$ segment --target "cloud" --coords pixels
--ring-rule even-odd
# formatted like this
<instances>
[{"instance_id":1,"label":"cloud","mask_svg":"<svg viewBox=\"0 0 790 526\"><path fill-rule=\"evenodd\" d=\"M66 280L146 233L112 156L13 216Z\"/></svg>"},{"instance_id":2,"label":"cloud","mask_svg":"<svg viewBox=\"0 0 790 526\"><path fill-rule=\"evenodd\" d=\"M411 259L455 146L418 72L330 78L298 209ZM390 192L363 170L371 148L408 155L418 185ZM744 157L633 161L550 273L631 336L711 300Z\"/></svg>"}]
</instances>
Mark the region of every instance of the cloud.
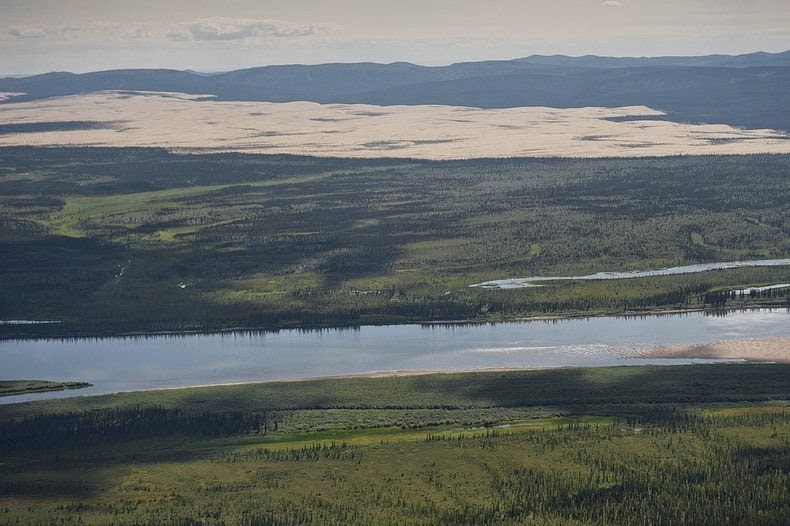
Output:
<instances>
[{"instance_id":1,"label":"cloud","mask_svg":"<svg viewBox=\"0 0 790 526\"><path fill-rule=\"evenodd\" d=\"M8 33L12 36L22 39L37 39L44 38L48 34L44 29L40 28L25 26L17 26L9 29Z\"/></svg>"},{"instance_id":2,"label":"cloud","mask_svg":"<svg viewBox=\"0 0 790 526\"><path fill-rule=\"evenodd\" d=\"M179 29L169 32L167 36L170 40L183 41L187 40L202 41L229 41L268 38L299 37L305 37L314 35L327 29L326 27L315 25L302 25L284 21L269 19L242 19L219 17L200 19L183 25Z\"/></svg>"},{"instance_id":3,"label":"cloud","mask_svg":"<svg viewBox=\"0 0 790 526\"><path fill-rule=\"evenodd\" d=\"M128 28L115 23L103 21L92 21L81 25L61 26L16 26L9 28L8 34L18 39L48 39L62 41L70 41L113 38L129 36ZM133 27L134 31L139 31L140 27Z\"/></svg>"},{"instance_id":4,"label":"cloud","mask_svg":"<svg viewBox=\"0 0 790 526\"><path fill-rule=\"evenodd\" d=\"M49 26L15 26L8 29L7 34L12 38L22 40L45 39L55 41L88 41L103 42L125 40L151 40L164 39L177 42L210 42L263 40L277 38L296 38L312 36L330 31L332 27L326 25L310 24L298 24L286 21L271 19L256 19L216 17L193 20L174 24L162 24L114 23L98 20L85 22L77 25Z\"/></svg>"},{"instance_id":5,"label":"cloud","mask_svg":"<svg viewBox=\"0 0 790 526\"><path fill-rule=\"evenodd\" d=\"M603 2L602 1L601 6L608 7L612 7L617 8L622 7L625 5L623 3L617 0L607 0Z\"/></svg>"}]
</instances>

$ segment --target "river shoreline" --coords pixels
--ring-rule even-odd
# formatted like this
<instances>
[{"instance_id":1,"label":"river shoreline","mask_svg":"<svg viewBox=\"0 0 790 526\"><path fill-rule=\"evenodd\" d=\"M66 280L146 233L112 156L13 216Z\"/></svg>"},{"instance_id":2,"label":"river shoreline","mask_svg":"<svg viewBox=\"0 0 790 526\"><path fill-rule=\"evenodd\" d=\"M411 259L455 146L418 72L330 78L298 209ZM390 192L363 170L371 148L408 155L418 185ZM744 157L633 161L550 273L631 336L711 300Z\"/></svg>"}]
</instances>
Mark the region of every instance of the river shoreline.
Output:
<instances>
[{"instance_id":1,"label":"river shoreline","mask_svg":"<svg viewBox=\"0 0 790 526\"><path fill-rule=\"evenodd\" d=\"M725 340L704 344L649 347L637 350L621 351L613 351L626 353L631 358L661 358L672 359L683 358L742 361L753 363L790 363L790 337L786 338L774 338L739 340ZM366 379L421 376L447 374L482 373L528 371L583 368L575 366L529 366L527 367L501 367L437 370L405 370L377 371L366 373L303 377L271 380L215 383L146 389L136 392L196 389L229 386L320 381L326 380Z\"/></svg>"},{"instance_id":2,"label":"river shoreline","mask_svg":"<svg viewBox=\"0 0 790 526\"><path fill-rule=\"evenodd\" d=\"M0 380L0 397L9 397L52 392L81 389L85 388L92 387L92 384L85 382L62 382L43 380L17 380Z\"/></svg>"},{"instance_id":3,"label":"river shoreline","mask_svg":"<svg viewBox=\"0 0 790 526\"><path fill-rule=\"evenodd\" d=\"M369 322L340 325L323 324L302 326L285 325L276 327L258 326L239 326L223 328L168 331L145 331L99 332L91 331L45 335L25 333L12 335L0 334L0 343L27 340L64 340L88 338L93 339L132 338L226 334L244 332L274 333L291 330L312 331L359 329L363 327L378 327L408 325L435 326L466 325L479 325L505 323L514 323L602 318L615 318L678 315L704 312L713 315L725 315L734 312L761 310L790 309L790 305L785 301L746 305L728 306L720 308L712 308L703 306L683 308L658 308L642 310L630 310L615 312L586 312L551 315L521 316L506 316L452 320L394 320L390 322Z\"/></svg>"},{"instance_id":4,"label":"river shoreline","mask_svg":"<svg viewBox=\"0 0 790 526\"><path fill-rule=\"evenodd\" d=\"M81 397L95 397L125 394L167 391L177 391L223 387L258 385L358 379L372 379L440 375L461 375L465 374L530 371L548 371L564 369L589 369L589 366L527 366L523 367L501 367L441 370L402 370L323 376L315 376L281 379L201 384L195 385L149 388L132 391L122 391L105 393L77 394L71 395ZM728 363L735 365L742 363L790 363L790 338L770 340L786 340L787 355L781 358L771 355L749 354L749 357L741 356L729 356L721 349L740 348L741 344L752 342L761 343L768 340L723 341L712 344L665 347L640 350L633 358L694 358L711 360L717 364ZM35 402L37 400L13 400L25 394L21 394L7 395L0 405ZM648 365L635 364L615 366L608 365L596 366L601 368L620 367L644 367ZM704 349L711 355L705 356L699 355L699 349ZM722 354L714 356L717 351Z\"/></svg>"}]
</instances>

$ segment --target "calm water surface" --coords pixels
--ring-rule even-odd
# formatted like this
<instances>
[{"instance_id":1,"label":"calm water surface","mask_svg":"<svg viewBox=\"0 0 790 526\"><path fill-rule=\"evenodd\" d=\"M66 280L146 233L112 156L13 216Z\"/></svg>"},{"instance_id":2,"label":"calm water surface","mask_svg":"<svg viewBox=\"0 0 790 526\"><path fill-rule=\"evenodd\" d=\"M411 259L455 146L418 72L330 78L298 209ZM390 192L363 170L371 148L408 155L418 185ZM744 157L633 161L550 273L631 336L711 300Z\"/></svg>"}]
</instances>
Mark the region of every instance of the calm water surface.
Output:
<instances>
[{"instance_id":1,"label":"calm water surface","mask_svg":"<svg viewBox=\"0 0 790 526\"><path fill-rule=\"evenodd\" d=\"M140 337L51 340L0 341L0 379L41 379L91 382L95 387L80 390L0 398L0 404L37 399L160 388L411 370L445 371L490 368L699 363L707 360L643 359L629 357L629 350L658 345L692 344L723 340L790 336L790 311L784 309L733 312L719 316L696 313L657 316L596 318L475 325L431 325L368 326L355 329L339 329L312 331L247 332Z\"/></svg>"},{"instance_id":2,"label":"calm water surface","mask_svg":"<svg viewBox=\"0 0 790 526\"><path fill-rule=\"evenodd\" d=\"M595 274L579 276L534 277L522 278L513 278L489 281L477 284L470 285L470 287L477 287L499 289L506 289L536 286L535 282L550 281L587 280L613 280L676 275L746 267L783 266L790 266L790 258L779 259L723 262L706 263L644 271L636 271L624 272L620 271L600 272Z\"/></svg>"}]
</instances>

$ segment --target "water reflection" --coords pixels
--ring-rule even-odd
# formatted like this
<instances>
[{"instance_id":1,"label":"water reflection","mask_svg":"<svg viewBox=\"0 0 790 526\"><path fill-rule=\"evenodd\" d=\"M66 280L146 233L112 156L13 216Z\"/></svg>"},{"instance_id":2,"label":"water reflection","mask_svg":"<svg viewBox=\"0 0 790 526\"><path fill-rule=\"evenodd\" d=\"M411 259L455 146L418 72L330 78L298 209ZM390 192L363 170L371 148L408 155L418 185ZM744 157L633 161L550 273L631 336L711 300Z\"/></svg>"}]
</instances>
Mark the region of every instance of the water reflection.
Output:
<instances>
[{"instance_id":1,"label":"water reflection","mask_svg":"<svg viewBox=\"0 0 790 526\"><path fill-rule=\"evenodd\" d=\"M499 368L618 365L644 363L690 363L698 360L647 360L630 358L627 350L659 345L697 344L726 339L790 337L790 310L784 309L717 312L713 313L693 312L656 316L628 316L510 322L367 326L341 329L283 330L275 332L243 331L208 334L174 334L102 338L0 341L0 368L5 379L42 379L91 382L95 387L78 391L32 395L28 399L208 384L259 381L410 370L434 371ZM21 399L6 396L0 404Z\"/></svg>"}]
</instances>

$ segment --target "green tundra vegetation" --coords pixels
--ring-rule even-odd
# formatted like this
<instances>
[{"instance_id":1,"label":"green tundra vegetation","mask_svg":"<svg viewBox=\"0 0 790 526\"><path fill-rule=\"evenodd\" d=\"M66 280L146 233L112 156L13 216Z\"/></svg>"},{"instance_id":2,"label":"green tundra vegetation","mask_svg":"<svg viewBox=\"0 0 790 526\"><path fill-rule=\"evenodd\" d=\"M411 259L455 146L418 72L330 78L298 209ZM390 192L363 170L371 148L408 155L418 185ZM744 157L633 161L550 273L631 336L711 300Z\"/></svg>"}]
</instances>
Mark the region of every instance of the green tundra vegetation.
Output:
<instances>
[{"instance_id":1,"label":"green tundra vegetation","mask_svg":"<svg viewBox=\"0 0 790 526\"><path fill-rule=\"evenodd\" d=\"M59 320L57 325L0 325L0 337L110 334L163 331L336 326L438 320L489 320L539 315L606 314L672 308L694 308L788 303L788 288L769 291L762 297L740 297L729 292L745 286L788 282L789 267L731 269L695 274L614 281L553 282L543 287L515 290L482 290L468 285L486 280L543 275L578 275L611 270L643 270L701 262L789 257L790 155L676 157L635 159L489 159L443 162L396 159L365 160L231 154L180 154L154 149L50 148L0 148L0 319Z\"/></svg>"},{"instance_id":2,"label":"green tundra vegetation","mask_svg":"<svg viewBox=\"0 0 790 526\"><path fill-rule=\"evenodd\" d=\"M135 524L219 525L374 524L658 524L785 524L790 512L790 364L719 364L657 367L652 366L424 375L407 377L340 379L196 388L71 398L0 406L0 524Z\"/></svg>"}]
</instances>

